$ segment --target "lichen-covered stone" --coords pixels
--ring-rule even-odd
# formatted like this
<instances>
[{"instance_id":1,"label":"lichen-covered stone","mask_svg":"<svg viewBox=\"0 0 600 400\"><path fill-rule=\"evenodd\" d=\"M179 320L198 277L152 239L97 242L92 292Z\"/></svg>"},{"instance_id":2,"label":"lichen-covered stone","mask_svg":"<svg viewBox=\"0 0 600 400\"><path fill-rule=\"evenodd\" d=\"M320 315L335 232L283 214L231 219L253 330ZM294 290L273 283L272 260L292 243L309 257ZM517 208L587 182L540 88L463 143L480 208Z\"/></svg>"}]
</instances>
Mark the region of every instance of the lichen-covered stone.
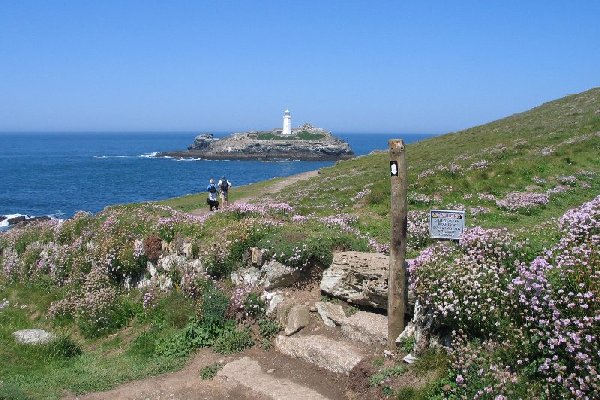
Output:
<instances>
[{"instance_id":1,"label":"lichen-covered stone","mask_svg":"<svg viewBox=\"0 0 600 400\"><path fill-rule=\"evenodd\" d=\"M31 345L45 344L50 342L56 338L55 335L42 329L26 329L13 332L13 336L14 336L17 343Z\"/></svg>"}]
</instances>

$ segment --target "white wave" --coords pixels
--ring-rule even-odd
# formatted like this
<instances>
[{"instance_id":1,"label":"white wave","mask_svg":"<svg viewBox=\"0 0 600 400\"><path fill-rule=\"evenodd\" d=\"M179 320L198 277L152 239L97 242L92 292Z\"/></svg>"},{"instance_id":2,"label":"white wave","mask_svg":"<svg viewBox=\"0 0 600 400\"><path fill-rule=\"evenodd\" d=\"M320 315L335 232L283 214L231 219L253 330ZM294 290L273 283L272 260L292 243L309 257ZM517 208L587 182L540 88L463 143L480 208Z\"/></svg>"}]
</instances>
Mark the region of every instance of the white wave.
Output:
<instances>
[{"instance_id":1,"label":"white wave","mask_svg":"<svg viewBox=\"0 0 600 400\"><path fill-rule=\"evenodd\" d=\"M176 158L175 161L182 162L199 161L203 160L201 159L203 158Z\"/></svg>"},{"instance_id":2,"label":"white wave","mask_svg":"<svg viewBox=\"0 0 600 400\"><path fill-rule=\"evenodd\" d=\"M4 220L0 222L0 227L8 227L9 225L8 220L14 218L20 217L23 216L27 218L30 218L30 216L22 214L8 214L2 216L6 218Z\"/></svg>"},{"instance_id":3,"label":"white wave","mask_svg":"<svg viewBox=\"0 0 600 400\"><path fill-rule=\"evenodd\" d=\"M0 222L0 230L6 230L6 228L9 228L9 220L15 218L21 217L25 217L26 220L29 220L35 218L35 216L28 215L24 214L20 214L16 213L18 214L12 214L0 215L1 216L6 218ZM60 222L64 221L64 219L59 217L60 216L64 216L64 213L60 212L59 213L46 215L51 219Z\"/></svg>"},{"instance_id":4,"label":"white wave","mask_svg":"<svg viewBox=\"0 0 600 400\"><path fill-rule=\"evenodd\" d=\"M153 152L149 153L145 153L138 156L138 157L143 158L155 158L158 154L158 152ZM164 157L167 158L172 158L170 157Z\"/></svg>"},{"instance_id":5,"label":"white wave","mask_svg":"<svg viewBox=\"0 0 600 400\"><path fill-rule=\"evenodd\" d=\"M138 156L124 155L103 155L101 156L93 156L93 158L100 159L119 158L134 158Z\"/></svg>"}]
</instances>

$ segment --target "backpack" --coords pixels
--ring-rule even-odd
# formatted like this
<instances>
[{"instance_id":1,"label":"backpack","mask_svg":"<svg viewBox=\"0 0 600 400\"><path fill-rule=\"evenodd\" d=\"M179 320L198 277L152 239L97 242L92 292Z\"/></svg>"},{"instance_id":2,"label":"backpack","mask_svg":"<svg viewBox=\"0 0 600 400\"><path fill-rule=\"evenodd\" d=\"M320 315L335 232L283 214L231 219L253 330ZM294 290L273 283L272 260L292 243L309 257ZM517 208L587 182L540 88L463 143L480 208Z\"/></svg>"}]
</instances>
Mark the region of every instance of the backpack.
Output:
<instances>
[{"instance_id":1,"label":"backpack","mask_svg":"<svg viewBox=\"0 0 600 400\"><path fill-rule=\"evenodd\" d=\"M229 187L229 184L227 180L223 181L221 181L220 188L222 192L227 192Z\"/></svg>"},{"instance_id":2,"label":"backpack","mask_svg":"<svg viewBox=\"0 0 600 400\"><path fill-rule=\"evenodd\" d=\"M216 193L217 191L217 190L214 184L210 184L208 188L208 192L212 193Z\"/></svg>"}]
</instances>

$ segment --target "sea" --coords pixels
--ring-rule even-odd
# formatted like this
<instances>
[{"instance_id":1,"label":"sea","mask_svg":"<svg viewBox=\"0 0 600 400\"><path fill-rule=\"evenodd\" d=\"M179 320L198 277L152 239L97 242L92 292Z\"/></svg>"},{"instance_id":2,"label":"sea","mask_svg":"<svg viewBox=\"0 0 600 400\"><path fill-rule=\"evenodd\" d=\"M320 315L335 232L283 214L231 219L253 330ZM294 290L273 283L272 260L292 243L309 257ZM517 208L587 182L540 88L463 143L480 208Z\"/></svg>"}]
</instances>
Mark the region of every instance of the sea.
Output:
<instances>
[{"instance_id":1,"label":"sea","mask_svg":"<svg viewBox=\"0 0 600 400\"><path fill-rule=\"evenodd\" d=\"M186 149L194 140L196 133L163 133L0 133L0 216L11 217L22 215L29 217L42 216L63 219L71 217L80 210L96 213L110 205L160 200L204 191L210 178L218 179L225 175L233 187L258 182L272 178L292 175L333 165L333 161L218 161L159 158L155 157L157 152ZM433 136L428 134L410 134L398 135L370 133L356 134L334 134L349 143L356 155L364 155L376 150L387 150L389 138L402 138L407 144ZM8 225L7 218L0 222L0 228ZM227 136L222 132L214 136Z\"/></svg>"}]
</instances>

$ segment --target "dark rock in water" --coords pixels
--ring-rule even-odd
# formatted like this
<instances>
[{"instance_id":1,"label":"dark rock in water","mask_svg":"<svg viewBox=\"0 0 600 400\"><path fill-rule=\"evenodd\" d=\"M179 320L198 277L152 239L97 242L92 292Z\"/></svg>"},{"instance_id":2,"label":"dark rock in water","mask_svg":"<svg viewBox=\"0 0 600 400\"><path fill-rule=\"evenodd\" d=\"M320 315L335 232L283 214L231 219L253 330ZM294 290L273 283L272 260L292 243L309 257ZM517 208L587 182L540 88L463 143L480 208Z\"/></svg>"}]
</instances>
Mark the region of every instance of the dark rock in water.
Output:
<instances>
[{"instance_id":1,"label":"dark rock in water","mask_svg":"<svg viewBox=\"0 0 600 400\"><path fill-rule=\"evenodd\" d=\"M188 146L188 150L203 150L209 148L212 142L213 142L219 139L215 138L214 138L213 134L209 133L205 133L197 136L192 144L193 145Z\"/></svg>"},{"instance_id":2,"label":"dark rock in water","mask_svg":"<svg viewBox=\"0 0 600 400\"><path fill-rule=\"evenodd\" d=\"M28 218L25 216L20 216L16 217L8 219L8 222L9 226L14 225L15 225L26 220Z\"/></svg>"},{"instance_id":3,"label":"dark rock in water","mask_svg":"<svg viewBox=\"0 0 600 400\"><path fill-rule=\"evenodd\" d=\"M23 222L27 224L29 223L38 222L48 221L52 219L48 216L35 216L37 217L30 218Z\"/></svg>"},{"instance_id":4,"label":"dark rock in water","mask_svg":"<svg viewBox=\"0 0 600 400\"><path fill-rule=\"evenodd\" d=\"M186 151L160 152L157 157L194 158L199 158L211 160L220 160L224 159L237 160L313 160L317 161L328 160L336 160L352 158L354 155L348 143L334 136L328 131L306 124L299 128L292 129L291 134L287 135L282 134L280 130L276 129L272 131L255 131L240 133L236 133L221 139L215 138L212 134L206 133L198 135Z\"/></svg>"},{"instance_id":5,"label":"dark rock in water","mask_svg":"<svg viewBox=\"0 0 600 400\"><path fill-rule=\"evenodd\" d=\"M2 230L8 230L14 228L22 227L32 223L47 221L51 220L52 218L48 216L44 216L30 217L22 215L20 216L7 219L8 225L3 227L2 226ZM0 221L6 220L6 217L3 217Z\"/></svg>"},{"instance_id":6,"label":"dark rock in water","mask_svg":"<svg viewBox=\"0 0 600 400\"><path fill-rule=\"evenodd\" d=\"M36 216L38 217L26 218L25 220L21 221L16 225L20 227L33 223L38 222L48 221L52 219L51 218L47 216Z\"/></svg>"},{"instance_id":7,"label":"dark rock in water","mask_svg":"<svg viewBox=\"0 0 600 400\"><path fill-rule=\"evenodd\" d=\"M6 217L2 215L0 215L0 222L4 221L5 219L6 221Z\"/></svg>"}]
</instances>

